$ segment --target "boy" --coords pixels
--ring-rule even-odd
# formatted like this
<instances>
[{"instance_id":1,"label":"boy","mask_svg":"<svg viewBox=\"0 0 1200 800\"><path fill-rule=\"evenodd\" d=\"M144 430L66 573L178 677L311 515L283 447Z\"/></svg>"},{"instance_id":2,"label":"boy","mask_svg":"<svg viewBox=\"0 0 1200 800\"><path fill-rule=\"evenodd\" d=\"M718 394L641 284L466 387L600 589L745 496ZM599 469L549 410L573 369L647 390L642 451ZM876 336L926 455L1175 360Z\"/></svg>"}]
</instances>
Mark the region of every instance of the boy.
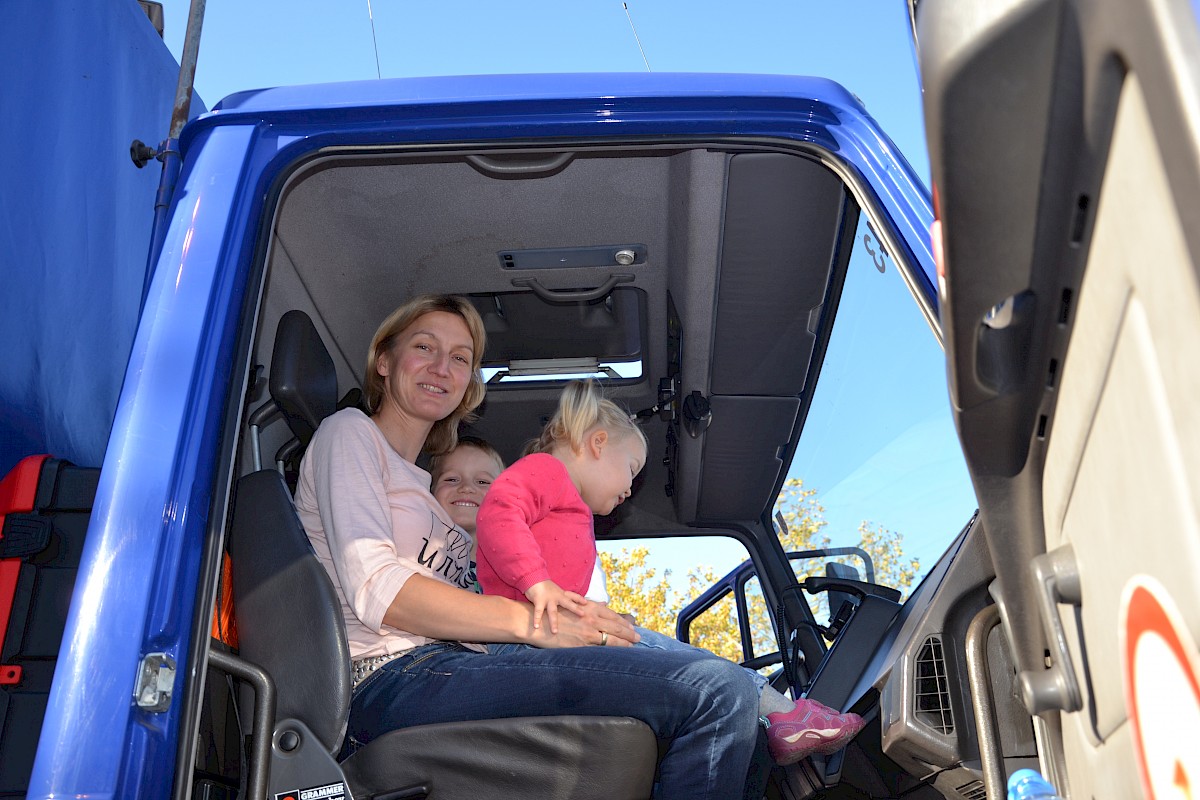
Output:
<instances>
[{"instance_id":1,"label":"boy","mask_svg":"<svg viewBox=\"0 0 1200 800\"><path fill-rule=\"evenodd\" d=\"M497 451L484 440L470 436L460 436L457 447L449 453L434 457L430 462L431 490L435 498L447 511L454 523L474 537L476 532L476 522L479 506L492 483L506 466Z\"/></svg>"}]
</instances>

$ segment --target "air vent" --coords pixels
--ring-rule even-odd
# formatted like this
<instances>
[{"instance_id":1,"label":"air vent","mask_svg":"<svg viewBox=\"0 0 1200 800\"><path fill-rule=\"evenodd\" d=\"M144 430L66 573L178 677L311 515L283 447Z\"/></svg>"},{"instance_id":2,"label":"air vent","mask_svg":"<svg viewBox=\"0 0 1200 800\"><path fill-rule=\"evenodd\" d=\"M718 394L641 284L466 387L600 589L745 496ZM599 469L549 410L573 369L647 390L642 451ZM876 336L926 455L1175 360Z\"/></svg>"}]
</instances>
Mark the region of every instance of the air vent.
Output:
<instances>
[{"instance_id":1,"label":"air vent","mask_svg":"<svg viewBox=\"0 0 1200 800\"><path fill-rule=\"evenodd\" d=\"M985 784L979 780L974 780L957 788L956 790L963 800L986 800L987 794Z\"/></svg>"},{"instance_id":2,"label":"air vent","mask_svg":"<svg viewBox=\"0 0 1200 800\"><path fill-rule=\"evenodd\" d=\"M922 645L916 660L914 680L915 686L915 716L923 723L938 733L947 734L954 733L954 724L948 688L948 682L942 642L939 636L930 636Z\"/></svg>"}]
</instances>

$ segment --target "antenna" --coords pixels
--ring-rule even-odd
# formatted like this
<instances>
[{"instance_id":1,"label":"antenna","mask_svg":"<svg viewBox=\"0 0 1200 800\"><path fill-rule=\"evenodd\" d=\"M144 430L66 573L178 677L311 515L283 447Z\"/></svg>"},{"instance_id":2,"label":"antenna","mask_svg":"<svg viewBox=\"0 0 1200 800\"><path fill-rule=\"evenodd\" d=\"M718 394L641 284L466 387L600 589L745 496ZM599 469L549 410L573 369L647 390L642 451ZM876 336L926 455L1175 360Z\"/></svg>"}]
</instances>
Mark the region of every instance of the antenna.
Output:
<instances>
[{"instance_id":1,"label":"antenna","mask_svg":"<svg viewBox=\"0 0 1200 800\"><path fill-rule=\"evenodd\" d=\"M623 7L639 49L648 72L652 71L649 64L635 27L630 14L627 3L623 2Z\"/></svg>"},{"instance_id":2,"label":"antenna","mask_svg":"<svg viewBox=\"0 0 1200 800\"><path fill-rule=\"evenodd\" d=\"M377 69L377 78L381 80L381 74L378 47L372 9L370 0L367 0L368 13L370 21Z\"/></svg>"}]
</instances>

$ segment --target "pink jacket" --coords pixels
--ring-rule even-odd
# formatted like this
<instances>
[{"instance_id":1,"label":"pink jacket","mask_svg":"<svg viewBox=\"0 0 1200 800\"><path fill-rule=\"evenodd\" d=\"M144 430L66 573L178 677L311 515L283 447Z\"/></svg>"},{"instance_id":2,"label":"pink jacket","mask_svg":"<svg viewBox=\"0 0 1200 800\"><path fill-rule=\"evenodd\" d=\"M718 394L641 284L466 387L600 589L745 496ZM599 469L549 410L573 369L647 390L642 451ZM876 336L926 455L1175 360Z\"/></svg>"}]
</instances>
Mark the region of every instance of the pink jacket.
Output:
<instances>
[{"instance_id":1,"label":"pink jacket","mask_svg":"<svg viewBox=\"0 0 1200 800\"><path fill-rule=\"evenodd\" d=\"M565 590L585 594L588 590L597 556L594 536L592 512L583 501L562 462L548 454L533 454L519 460L501 474L490 488L478 512L476 536L478 542L477 569L478 579L484 593L525 600L524 593L531 585L551 579Z\"/></svg>"}]
</instances>

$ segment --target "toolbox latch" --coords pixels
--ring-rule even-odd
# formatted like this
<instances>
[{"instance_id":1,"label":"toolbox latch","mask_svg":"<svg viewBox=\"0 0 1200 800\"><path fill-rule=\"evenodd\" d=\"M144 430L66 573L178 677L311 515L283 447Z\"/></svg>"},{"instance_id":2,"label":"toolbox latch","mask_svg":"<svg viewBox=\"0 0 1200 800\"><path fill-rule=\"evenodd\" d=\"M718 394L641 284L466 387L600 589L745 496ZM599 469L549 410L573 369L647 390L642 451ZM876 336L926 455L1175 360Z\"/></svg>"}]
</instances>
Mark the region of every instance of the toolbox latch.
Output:
<instances>
[{"instance_id":1,"label":"toolbox latch","mask_svg":"<svg viewBox=\"0 0 1200 800\"><path fill-rule=\"evenodd\" d=\"M35 554L45 550L49 543L53 528L52 520L46 516L32 513L20 514L5 514L0 545L0 558L19 558Z\"/></svg>"}]
</instances>

